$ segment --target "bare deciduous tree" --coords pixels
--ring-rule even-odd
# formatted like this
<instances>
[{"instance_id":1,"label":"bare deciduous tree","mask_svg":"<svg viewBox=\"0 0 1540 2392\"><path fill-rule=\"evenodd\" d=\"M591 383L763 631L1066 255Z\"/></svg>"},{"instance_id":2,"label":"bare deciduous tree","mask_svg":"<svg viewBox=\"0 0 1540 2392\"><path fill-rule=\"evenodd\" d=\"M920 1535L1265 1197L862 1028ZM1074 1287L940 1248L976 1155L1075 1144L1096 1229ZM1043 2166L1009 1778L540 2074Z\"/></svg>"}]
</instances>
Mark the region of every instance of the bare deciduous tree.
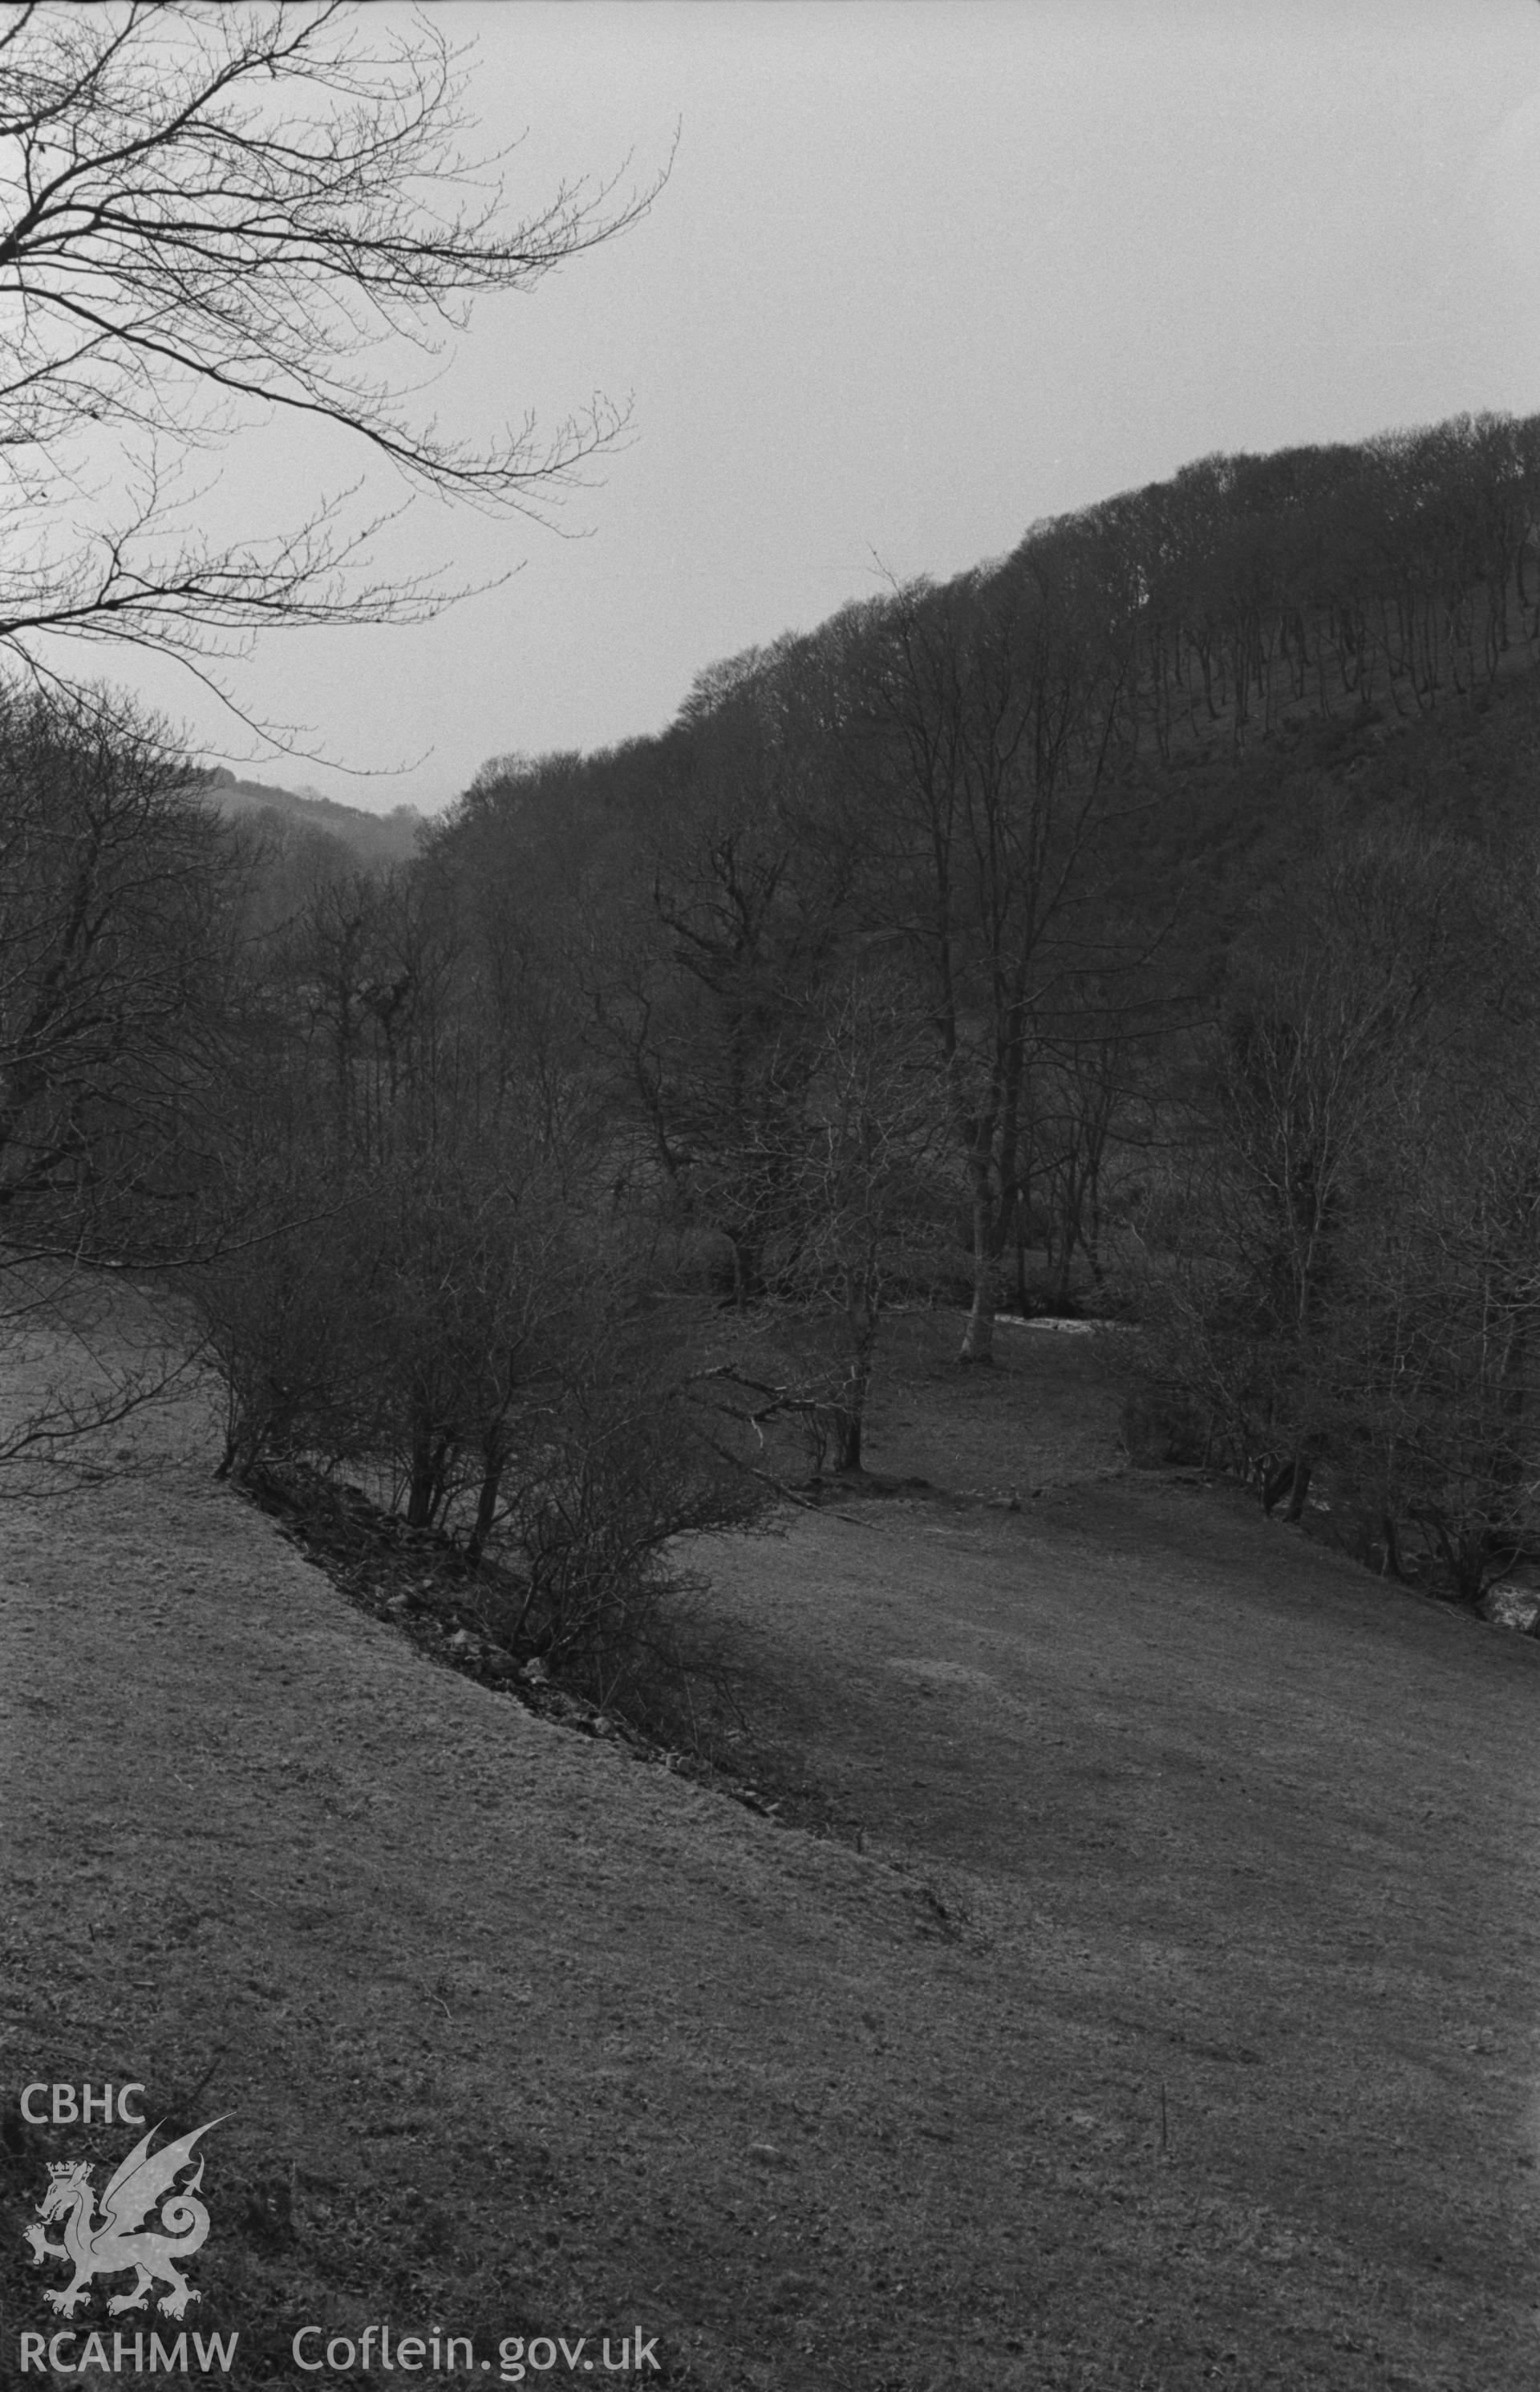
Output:
<instances>
[{"instance_id":1,"label":"bare deciduous tree","mask_svg":"<svg viewBox=\"0 0 1540 2392\"><path fill-rule=\"evenodd\" d=\"M917 585L874 613L861 690L891 878L887 906L903 929L927 987L927 1008L946 1067L954 1142L969 1180L974 1294L960 1358L990 1362L1001 1256L1016 1214L1029 1067L1036 1026L1064 971L1063 939L1085 902L1104 826L1103 771L1126 672L1119 625L1103 604L1072 537L1046 536L1003 577L934 592Z\"/></svg>"},{"instance_id":2,"label":"bare deciduous tree","mask_svg":"<svg viewBox=\"0 0 1540 2392\"><path fill-rule=\"evenodd\" d=\"M224 543L188 527L189 459L274 414L339 435L360 466L383 462L413 490L530 515L623 427L621 414L602 401L541 439L528 419L479 447L444 434L382 359L404 342L431 359L482 294L528 292L554 268L634 224L658 186L621 200L612 185L565 184L522 221L510 213L497 172L462 155L466 61L431 17L281 0L213 9L178 0L134 0L91 8L16 0L0 11L0 421L6 559L0 567L0 647L37 670L48 634L171 650L205 676L265 625L421 618L453 594L434 581L369 578L368 548L382 517L353 519L344 504L320 503L304 519Z\"/></svg>"},{"instance_id":3,"label":"bare deciduous tree","mask_svg":"<svg viewBox=\"0 0 1540 2392\"><path fill-rule=\"evenodd\" d=\"M91 1435L124 1417L170 1381L186 1358L175 1337L135 1317L112 1325L110 1298L89 1283L90 1266L151 1268L185 1249L229 1051L229 982L242 874L239 842L198 800L188 771L171 760L159 726L99 695L0 689L0 1337L18 1373L0 1421L0 1456L7 1488L57 1486L67 1455L78 1469ZM50 1339L65 1358L63 1384L40 1383Z\"/></svg>"},{"instance_id":4,"label":"bare deciduous tree","mask_svg":"<svg viewBox=\"0 0 1540 2392\"><path fill-rule=\"evenodd\" d=\"M147 1261L161 1242L153 1224L159 1208L168 1220L187 1178L201 1098L220 1043L230 927L238 882L232 841L198 800L188 771L170 761L159 726L99 695L0 694L0 1224L10 1250L100 1256L127 1242Z\"/></svg>"},{"instance_id":5,"label":"bare deciduous tree","mask_svg":"<svg viewBox=\"0 0 1540 2392\"><path fill-rule=\"evenodd\" d=\"M709 1376L738 1382L749 1399L737 1415L759 1427L783 1415L801 1421L815 1478L829 1461L840 1476L861 1476L865 1416L883 1320L897 1293L931 1285L955 1190L943 1161L948 1142L947 1090L930 1034L896 968L853 964L831 977L787 1032L788 1064L775 1105L761 1107L727 1165L736 1190L764 1189L760 1285L748 1335L791 1373L769 1380L747 1360L718 1368ZM777 1084L773 1051L768 1059L767 1079Z\"/></svg>"}]
</instances>

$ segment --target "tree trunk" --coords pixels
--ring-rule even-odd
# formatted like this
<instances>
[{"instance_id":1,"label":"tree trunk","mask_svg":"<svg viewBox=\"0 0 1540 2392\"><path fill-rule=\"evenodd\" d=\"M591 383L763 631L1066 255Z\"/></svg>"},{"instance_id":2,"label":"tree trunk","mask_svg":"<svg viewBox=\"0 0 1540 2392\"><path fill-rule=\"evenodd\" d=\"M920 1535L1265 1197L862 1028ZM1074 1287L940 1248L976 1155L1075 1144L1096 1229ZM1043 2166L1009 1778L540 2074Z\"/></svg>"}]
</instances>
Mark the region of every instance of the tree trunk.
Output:
<instances>
[{"instance_id":1,"label":"tree trunk","mask_svg":"<svg viewBox=\"0 0 1540 2392\"><path fill-rule=\"evenodd\" d=\"M1301 1455L1296 1462L1293 1477L1293 1484L1286 1516L1290 1523L1298 1523L1302 1515L1311 1481L1313 1464Z\"/></svg>"},{"instance_id":2,"label":"tree trunk","mask_svg":"<svg viewBox=\"0 0 1540 2392\"><path fill-rule=\"evenodd\" d=\"M1262 1488L1262 1506L1265 1516L1270 1516L1278 1502L1293 1485L1297 1467L1297 1457L1291 1454L1277 1471L1264 1472Z\"/></svg>"},{"instance_id":3,"label":"tree trunk","mask_svg":"<svg viewBox=\"0 0 1540 2392\"><path fill-rule=\"evenodd\" d=\"M493 1451L486 1456L475 1518L468 1543L468 1557L473 1566L479 1562L495 1518L505 1459L499 1451Z\"/></svg>"},{"instance_id":4,"label":"tree trunk","mask_svg":"<svg viewBox=\"0 0 1540 2392\"><path fill-rule=\"evenodd\" d=\"M1061 1233L1054 1264L1053 1284L1049 1300L1051 1308L1061 1317L1070 1315L1075 1309L1071 1291L1073 1258L1077 1244L1077 1232L1071 1210L1073 1197L1067 1195L1065 1215L1060 1226Z\"/></svg>"},{"instance_id":5,"label":"tree trunk","mask_svg":"<svg viewBox=\"0 0 1540 2392\"><path fill-rule=\"evenodd\" d=\"M1085 1242L1085 1249L1094 1288L1100 1293L1105 1287L1105 1276L1100 1251L1102 1222L1099 1160L1093 1160L1088 1166L1087 1191L1089 1212L1088 1237Z\"/></svg>"},{"instance_id":6,"label":"tree trunk","mask_svg":"<svg viewBox=\"0 0 1540 2392\"><path fill-rule=\"evenodd\" d=\"M765 1288L758 1239L733 1234L730 1239L733 1268L732 1305L739 1309L755 1306L764 1299Z\"/></svg>"},{"instance_id":7,"label":"tree trunk","mask_svg":"<svg viewBox=\"0 0 1540 2392\"><path fill-rule=\"evenodd\" d=\"M432 1526L442 1488L446 1450L443 1442L435 1437L428 1422L415 1425L412 1437L407 1514L408 1528L424 1528Z\"/></svg>"},{"instance_id":8,"label":"tree trunk","mask_svg":"<svg viewBox=\"0 0 1540 2392\"><path fill-rule=\"evenodd\" d=\"M838 1475L857 1476L862 1473L862 1432L880 1318L874 1257L869 1257L866 1271L851 1274L855 1287L848 1287L847 1315L852 1333L852 1346L842 1399L833 1408L831 1419L835 1447L834 1469Z\"/></svg>"},{"instance_id":9,"label":"tree trunk","mask_svg":"<svg viewBox=\"0 0 1540 2392\"><path fill-rule=\"evenodd\" d=\"M963 1363L985 1365L992 1364L992 1336L994 1322L996 1269L991 1239L992 1223L988 1157L974 1161L973 1234L973 1297L959 1358Z\"/></svg>"}]
</instances>

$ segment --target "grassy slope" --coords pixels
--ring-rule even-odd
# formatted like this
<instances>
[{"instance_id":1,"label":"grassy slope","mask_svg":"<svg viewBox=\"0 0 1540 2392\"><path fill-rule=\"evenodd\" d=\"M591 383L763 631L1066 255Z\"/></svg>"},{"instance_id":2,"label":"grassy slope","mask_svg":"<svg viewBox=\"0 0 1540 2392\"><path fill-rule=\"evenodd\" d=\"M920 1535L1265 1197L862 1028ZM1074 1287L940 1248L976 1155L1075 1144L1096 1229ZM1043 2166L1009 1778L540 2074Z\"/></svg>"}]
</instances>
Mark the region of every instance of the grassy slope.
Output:
<instances>
[{"instance_id":1,"label":"grassy slope","mask_svg":"<svg viewBox=\"0 0 1540 2392\"><path fill-rule=\"evenodd\" d=\"M1533 2382L1534 1679L1540 1650L1386 1592L1218 1491L1083 1476L1107 1450L1106 1403L1080 1346L1017 1332L1000 1372L961 1386L913 1331L879 1398L873 1461L1026 1497L1019 1514L974 1504L847 1502L719 1557L723 1601L760 1684L762 1733L787 1773L819 1776L866 1851L783 1830L445 1672L346 1607L267 1524L209 1482L206 1456L6 1523L0 1695L10 1991L3 2079L147 2077L159 2112L216 2061L192 2118L232 2112L211 2138L201 2322L239 2326L245 2384L304 2382L284 2356L293 2323L440 2325L462 2333L658 2331L670 2381L709 2386L949 2387L1414 2386L1498 2392ZM12 2139L2 2164L0 2369L44 2310L18 2234L47 2156L87 2147L69 2129Z\"/></svg>"}]
</instances>

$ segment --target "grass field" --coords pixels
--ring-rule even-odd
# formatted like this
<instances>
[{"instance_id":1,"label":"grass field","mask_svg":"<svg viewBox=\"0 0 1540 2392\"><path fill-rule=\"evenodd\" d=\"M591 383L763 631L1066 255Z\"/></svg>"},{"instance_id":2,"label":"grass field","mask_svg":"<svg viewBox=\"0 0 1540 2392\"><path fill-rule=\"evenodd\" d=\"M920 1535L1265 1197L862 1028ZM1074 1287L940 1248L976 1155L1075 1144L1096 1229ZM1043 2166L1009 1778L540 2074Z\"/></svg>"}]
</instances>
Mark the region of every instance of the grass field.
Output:
<instances>
[{"instance_id":1,"label":"grass field","mask_svg":"<svg viewBox=\"0 0 1540 2392\"><path fill-rule=\"evenodd\" d=\"M739 1673L744 1770L822 1835L779 1825L450 1672L355 1609L258 1514L214 1482L205 1424L193 1399L140 1424L135 1470L59 1504L6 1513L0 1658L7 1974L4 2083L147 2080L150 2117L214 2118L203 2190L213 2222L188 2326L240 2333L234 2381L253 2386L351 2381L295 2365L295 2329L472 2337L474 2381L507 2380L500 2346L590 2335L576 2372L640 2328L671 2385L864 2392L1332 2386L1528 2392L1540 2351L1534 2243L1538 1647L1391 1591L1260 1516L1236 1489L1119 1468L1115 1382L1103 1343L1006 1330L993 1373L957 1373L950 1322L901 1321L874 1398L869 1462L936 1491L839 1497L705 1559ZM54 2327L20 2237L54 2156L123 2157L126 2131L28 2128L10 2109L0 2151L0 2369L19 2374L19 2332Z\"/></svg>"}]
</instances>

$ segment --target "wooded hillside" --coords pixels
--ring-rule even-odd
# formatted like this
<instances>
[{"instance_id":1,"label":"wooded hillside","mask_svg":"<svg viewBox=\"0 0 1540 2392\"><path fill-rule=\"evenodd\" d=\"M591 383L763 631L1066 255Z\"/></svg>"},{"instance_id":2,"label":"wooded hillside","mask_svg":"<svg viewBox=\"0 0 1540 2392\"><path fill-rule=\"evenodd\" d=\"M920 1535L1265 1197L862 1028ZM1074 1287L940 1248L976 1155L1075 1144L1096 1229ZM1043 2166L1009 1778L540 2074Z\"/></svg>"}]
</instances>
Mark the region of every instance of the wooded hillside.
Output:
<instances>
[{"instance_id":1,"label":"wooded hillside","mask_svg":"<svg viewBox=\"0 0 1540 2392\"><path fill-rule=\"evenodd\" d=\"M411 1522L519 1547L549 1632L576 1587L663 1585L662 1551L678 1528L744 1516L763 1495L766 1434L799 1423L816 1467L856 1473L874 1356L894 1301L965 1300L964 1363L987 1364L1001 1307L1114 1312L1144 1330L1127 1433L1137 1459L1201 1458L1254 1478L1268 1504L1328 1500L1351 1550L1474 1603L1534 1540L1540 1113L1536 1106L1535 759L1540 750L1540 420L1469 419L1356 447L1202 461L1167 483L1035 527L1007 558L945 585L912 584L704 672L667 733L600 754L496 759L408 862L373 872L286 836L197 832L197 864L149 866L133 910L89 853L16 967L8 1019L12 1217L45 1246L188 1263L230 1390L229 1468L382 1469ZM89 995L105 940L136 990L169 938L181 956L171 1009L117 1008L117 1068L148 1073L136 1107L57 1064L60 990ZM13 813L40 772L92 786L111 745L45 705L14 714ZM197 812L166 766L136 800L187 841Z\"/></svg>"}]
</instances>

